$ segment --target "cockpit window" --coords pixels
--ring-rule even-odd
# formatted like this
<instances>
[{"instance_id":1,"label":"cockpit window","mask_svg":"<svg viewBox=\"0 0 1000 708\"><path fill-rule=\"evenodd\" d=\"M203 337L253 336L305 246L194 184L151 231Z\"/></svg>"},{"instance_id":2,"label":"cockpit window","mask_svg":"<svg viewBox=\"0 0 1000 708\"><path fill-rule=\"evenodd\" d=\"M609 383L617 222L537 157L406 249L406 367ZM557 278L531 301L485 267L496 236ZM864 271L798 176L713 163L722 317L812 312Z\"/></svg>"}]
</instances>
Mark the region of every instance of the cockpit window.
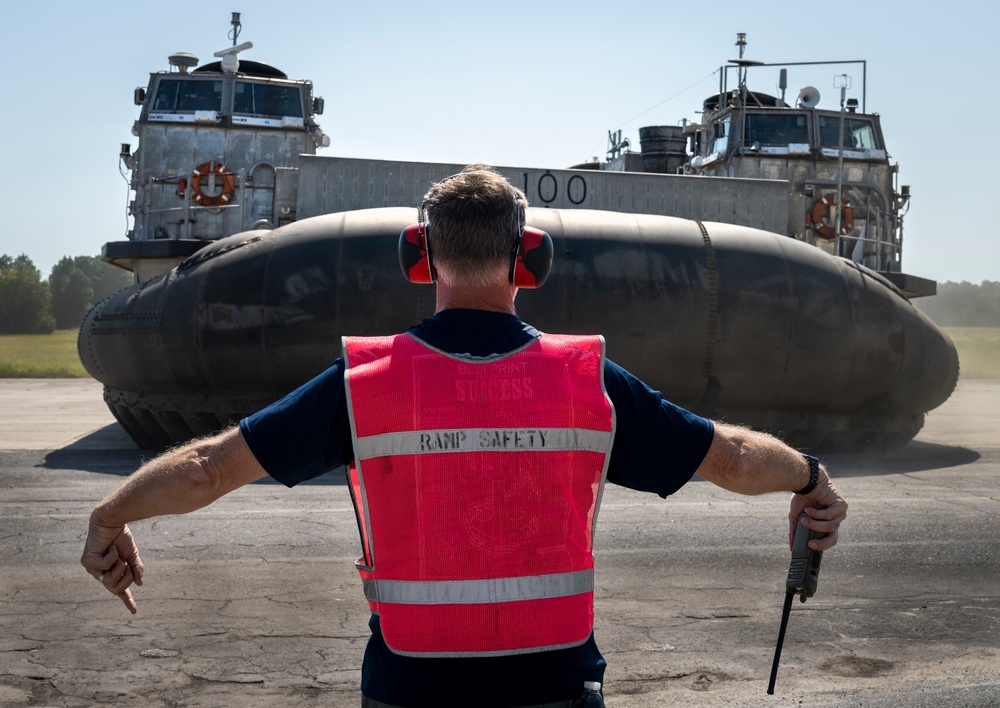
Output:
<instances>
[{"instance_id":1,"label":"cockpit window","mask_svg":"<svg viewBox=\"0 0 1000 708\"><path fill-rule=\"evenodd\" d=\"M152 107L152 111L173 112L191 112L205 110L221 111L222 103L222 82L187 79L164 79L159 82L155 99Z\"/></svg>"},{"instance_id":2,"label":"cockpit window","mask_svg":"<svg viewBox=\"0 0 1000 708\"><path fill-rule=\"evenodd\" d=\"M296 86L254 83L238 81L235 86L233 109L234 114L280 117L303 117L303 106L300 88Z\"/></svg>"},{"instance_id":3,"label":"cockpit window","mask_svg":"<svg viewBox=\"0 0 1000 708\"><path fill-rule=\"evenodd\" d=\"M871 120L860 118L845 117L844 122L842 147L846 149L866 150L878 148L875 131ZM836 148L841 147L840 135L841 121L839 116L820 115L819 120L819 126L822 146Z\"/></svg>"},{"instance_id":4,"label":"cockpit window","mask_svg":"<svg viewBox=\"0 0 1000 708\"><path fill-rule=\"evenodd\" d=\"M808 143L807 122L805 114L773 114L747 114L746 119L746 142L749 146L755 143L760 145L785 146L792 144Z\"/></svg>"},{"instance_id":5,"label":"cockpit window","mask_svg":"<svg viewBox=\"0 0 1000 708\"><path fill-rule=\"evenodd\" d=\"M723 154L727 152L731 124L729 115L724 120L716 123L712 127L712 131L710 153L714 153Z\"/></svg>"}]
</instances>

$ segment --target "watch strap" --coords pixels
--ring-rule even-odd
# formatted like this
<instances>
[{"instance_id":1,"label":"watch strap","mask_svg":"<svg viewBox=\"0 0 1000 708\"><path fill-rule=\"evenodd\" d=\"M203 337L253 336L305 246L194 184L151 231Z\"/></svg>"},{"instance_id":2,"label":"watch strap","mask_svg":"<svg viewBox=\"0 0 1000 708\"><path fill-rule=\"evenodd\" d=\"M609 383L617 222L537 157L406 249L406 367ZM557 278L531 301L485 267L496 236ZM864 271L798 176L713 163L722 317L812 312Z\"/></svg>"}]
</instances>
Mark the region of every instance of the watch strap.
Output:
<instances>
[{"instance_id":1,"label":"watch strap","mask_svg":"<svg viewBox=\"0 0 1000 708\"><path fill-rule=\"evenodd\" d=\"M809 480L806 486L799 490L797 490L793 493L804 495L808 494L814 490L818 484L819 478L819 461L816 457L805 454L802 454L809 466Z\"/></svg>"}]
</instances>

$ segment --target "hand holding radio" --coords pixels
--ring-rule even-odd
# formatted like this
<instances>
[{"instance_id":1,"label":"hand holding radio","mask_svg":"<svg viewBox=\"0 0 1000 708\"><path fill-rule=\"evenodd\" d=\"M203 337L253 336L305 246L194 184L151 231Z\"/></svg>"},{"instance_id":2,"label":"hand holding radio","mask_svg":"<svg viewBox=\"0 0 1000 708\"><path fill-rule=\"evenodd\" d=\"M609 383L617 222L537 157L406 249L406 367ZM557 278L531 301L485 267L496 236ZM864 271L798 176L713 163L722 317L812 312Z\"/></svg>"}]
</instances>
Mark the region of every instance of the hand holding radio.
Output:
<instances>
[{"instance_id":1,"label":"hand holding radio","mask_svg":"<svg viewBox=\"0 0 1000 708\"><path fill-rule=\"evenodd\" d=\"M805 495L796 493L792 496L788 517L789 522L788 541L792 548L796 530L799 525L808 525L809 529L820 534L809 538L809 547L818 551L830 550L839 540L839 527L847 516L848 504L833 485L826 471L821 468L817 486ZM802 516L807 515L804 524Z\"/></svg>"}]
</instances>

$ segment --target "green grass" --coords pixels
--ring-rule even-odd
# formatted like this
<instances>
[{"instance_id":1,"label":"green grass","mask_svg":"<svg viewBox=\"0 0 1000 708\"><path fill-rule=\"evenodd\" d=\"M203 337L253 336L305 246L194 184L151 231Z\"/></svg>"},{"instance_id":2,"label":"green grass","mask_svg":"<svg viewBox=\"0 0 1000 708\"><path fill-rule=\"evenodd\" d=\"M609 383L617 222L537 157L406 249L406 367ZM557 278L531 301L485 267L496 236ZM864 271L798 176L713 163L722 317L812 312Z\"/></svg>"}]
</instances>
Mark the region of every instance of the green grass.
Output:
<instances>
[{"instance_id":1,"label":"green grass","mask_svg":"<svg viewBox=\"0 0 1000 708\"><path fill-rule=\"evenodd\" d=\"M964 379L1000 379L1000 327L944 327L945 332L951 337L959 354L960 376Z\"/></svg>"},{"instance_id":2,"label":"green grass","mask_svg":"<svg viewBox=\"0 0 1000 708\"><path fill-rule=\"evenodd\" d=\"M0 378L84 378L88 376L79 359L76 346L77 330L60 330L48 335L0 335Z\"/></svg>"},{"instance_id":3,"label":"green grass","mask_svg":"<svg viewBox=\"0 0 1000 708\"><path fill-rule=\"evenodd\" d=\"M49 335L0 335L0 378L82 378L88 376L78 358L76 343L77 330L61 330ZM952 339L959 353L961 376L966 379L1000 379L1000 328L974 328L949 327L943 328Z\"/></svg>"}]
</instances>

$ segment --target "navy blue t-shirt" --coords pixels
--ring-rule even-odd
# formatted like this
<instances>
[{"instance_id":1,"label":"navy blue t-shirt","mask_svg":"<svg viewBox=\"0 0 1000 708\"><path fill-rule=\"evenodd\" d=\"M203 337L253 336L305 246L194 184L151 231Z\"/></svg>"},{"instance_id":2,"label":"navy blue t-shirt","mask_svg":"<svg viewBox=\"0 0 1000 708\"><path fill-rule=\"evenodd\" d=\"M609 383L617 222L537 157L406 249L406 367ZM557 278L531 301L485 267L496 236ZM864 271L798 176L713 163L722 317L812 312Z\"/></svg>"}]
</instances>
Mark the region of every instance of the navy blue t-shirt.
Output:
<instances>
[{"instance_id":1,"label":"navy blue t-shirt","mask_svg":"<svg viewBox=\"0 0 1000 708\"><path fill-rule=\"evenodd\" d=\"M491 658L432 659L400 656L388 649L382 637L377 615L368 621L372 634L367 646L362 669L361 691L371 698L392 705L417 708L477 705L485 708L562 701L579 696L585 681L602 681L606 664L592 636L581 646L564 650ZM606 358L604 375L605 387L615 409L616 431L607 477L609 482L666 497L681 488L693 475L711 444L715 429L711 422L665 401L660 394ZM270 476L290 487L351 462L353 452L344 386L344 361L338 358L329 369L279 401L240 422L241 430L254 455ZM480 358L509 352L528 344L539 332L513 315L475 310L449 309L411 328L409 332L431 346L453 354Z\"/></svg>"}]
</instances>

